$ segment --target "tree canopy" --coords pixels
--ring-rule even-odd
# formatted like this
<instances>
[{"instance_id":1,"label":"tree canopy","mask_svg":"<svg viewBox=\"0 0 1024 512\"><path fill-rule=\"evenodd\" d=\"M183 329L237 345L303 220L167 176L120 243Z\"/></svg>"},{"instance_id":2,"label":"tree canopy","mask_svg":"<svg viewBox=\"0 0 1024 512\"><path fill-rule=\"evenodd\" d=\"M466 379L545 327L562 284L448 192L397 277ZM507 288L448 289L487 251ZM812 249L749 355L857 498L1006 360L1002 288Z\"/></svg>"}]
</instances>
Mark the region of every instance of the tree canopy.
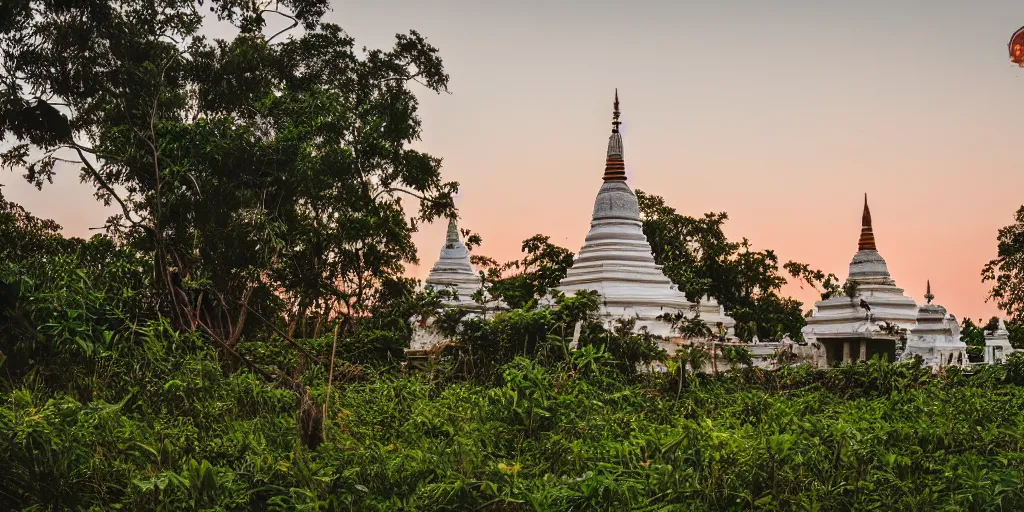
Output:
<instances>
[{"instance_id":1,"label":"tree canopy","mask_svg":"<svg viewBox=\"0 0 1024 512\"><path fill-rule=\"evenodd\" d=\"M1024 323L1024 205L1015 214L1015 222L1000 229L997 236L998 248L997 257L986 264L981 273L983 282L991 282L992 286L987 299L995 301L999 308L1005 312L1013 323Z\"/></svg>"},{"instance_id":2,"label":"tree canopy","mask_svg":"<svg viewBox=\"0 0 1024 512\"><path fill-rule=\"evenodd\" d=\"M16 143L2 155L5 167L24 170L26 179L42 188L64 164L79 167L82 180L94 186L96 197L118 209L106 224L112 237L151 259L156 286L162 289L159 306L181 327L202 331L230 347L242 337L249 312L287 312L295 322L312 312L353 318L365 312L379 283L399 277L416 256L410 235L418 223L452 213L456 183L442 181L439 158L409 148L421 133L413 85L431 92L445 92L448 79L436 49L417 33L400 34L390 50L360 50L340 27L320 21L328 6L326 0L294 0L278 2L197 1L53 2L25 0L4 3L0 34L0 137ZM205 7L238 33L226 39L202 36ZM269 17L289 20L289 28L268 36L265 32ZM412 214L403 199L414 202Z\"/></svg>"},{"instance_id":3,"label":"tree canopy","mask_svg":"<svg viewBox=\"0 0 1024 512\"><path fill-rule=\"evenodd\" d=\"M573 262L574 254L567 249L551 243L548 236L538 234L523 241L521 247L524 257L500 264L493 258L477 254L471 255L471 261L481 269L482 279L486 293L492 301L500 301L512 309L537 306L537 300L555 289ZM470 246L482 244L482 238L477 234L469 234Z\"/></svg>"},{"instance_id":4,"label":"tree canopy","mask_svg":"<svg viewBox=\"0 0 1024 512\"><path fill-rule=\"evenodd\" d=\"M665 274L692 300L699 300L706 295L715 298L737 322L737 336L748 341L756 335L762 340L778 340L787 335L794 340L802 340L801 329L806 323L800 301L781 295L781 288L788 282L782 271L823 290L823 298L835 293L837 280L834 275L810 268L807 264L790 261L780 267L778 257L773 250L755 251L745 237L739 242L728 240L722 228L729 215L725 213L708 213L699 218L679 214L660 197L637 190L637 194L644 232L651 245L656 262L663 266Z\"/></svg>"},{"instance_id":5,"label":"tree canopy","mask_svg":"<svg viewBox=\"0 0 1024 512\"><path fill-rule=\"evenodd\" d=\"M835 276L793 260L781 265L773 250L755 251L746 238L738 242L729 240L722 229L728 217L726 213L708 213L699 218L679 214L660 197L637 191L643 228L658 264L662 265L664 273L692 300L701 300L705 296L714 297L737 322L737 336L748 342L756 335L762 340L780 340L786 335L795 340L802 340L801 329L806 324L801 302L782 295L781 289L787 282L786 274L819 290L823 299L841 293L844 288ZM471 256L473 263L483 268L482 281L491 299L501 301L511 308L532 307L538 298L552 291L565 276L575 257L569 250L550 243L549 237L538 234L522 242L523 258L502 263L478 253ZM466 229L467 245L472 248L481 245L482 237Z\"/></svg>"}]
</instances>

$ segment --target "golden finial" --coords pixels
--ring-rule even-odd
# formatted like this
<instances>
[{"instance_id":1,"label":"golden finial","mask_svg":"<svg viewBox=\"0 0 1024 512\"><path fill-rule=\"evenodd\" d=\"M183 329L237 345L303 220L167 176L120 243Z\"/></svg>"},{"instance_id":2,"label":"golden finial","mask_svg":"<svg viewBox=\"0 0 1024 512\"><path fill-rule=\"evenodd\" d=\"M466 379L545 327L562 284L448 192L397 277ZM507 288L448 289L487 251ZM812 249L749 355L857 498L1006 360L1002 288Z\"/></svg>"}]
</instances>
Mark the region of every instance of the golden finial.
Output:
<instances>
[{"instance_id":1,"label":"golden finial","mask_svg":"<svg viewBox=\"0 0 1024 512\"><path fill-rule=\"evenodd\" d=\"M612 133L619 133L619 127L622 121L619 121L620 115L619 104L619 100L616 87L615 92L614 106L613 115L613 128Z\"/></svg>"},{"instance_id":2,"label":"golden finial","mask_svg":"<svg viewBox=\"0 0 1024 512\"><path fill-rule=\"evenodd\" d=\"M875 240L873 234L871 216L867 200L867 196L865 192L864 201L864 207L862 217L862 229L858 245L858 250L876 250Z\"/></svg>"},{"instance_id":3,"label":"golden finial","mask_svg":"<svg viewBox=\"0 0 1024 512\"><path fill-rule=\"evenodd\" d=\"M603 178L604 181L625 181L626 178L621 135L619 132L620 118L619 101L616 88L615 93L613 116L613 126L612 133L609 139L606 166Z\"/></svg>"}]
</instances>

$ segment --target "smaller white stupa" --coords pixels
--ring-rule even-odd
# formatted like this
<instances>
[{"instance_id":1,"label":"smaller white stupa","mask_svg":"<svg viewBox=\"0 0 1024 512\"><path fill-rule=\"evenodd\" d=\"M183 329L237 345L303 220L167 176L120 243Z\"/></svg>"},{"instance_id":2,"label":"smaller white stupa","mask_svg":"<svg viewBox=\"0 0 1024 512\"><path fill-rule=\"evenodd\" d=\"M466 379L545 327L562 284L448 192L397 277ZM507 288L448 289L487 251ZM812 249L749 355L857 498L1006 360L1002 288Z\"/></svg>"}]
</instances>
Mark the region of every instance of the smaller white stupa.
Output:
<instances>
[{"instance_id":1,"label":"smaller white stupa","mask_svg":"<svg viewBox=\"0 0 1024 512\"><path fill-rule=\"evenodd\" d=\"M968 365L967 344L960 340L960 329L956 318L939 305L932 304L934 296L931 292L929 280L925 297L927 302L919 307L916 324L909 333L905 350L901 359L905 360L916 356L922 359L924 365L937 369L950 366L958 366L962 367Z\"/></svg>"},{"instance_id":2,"label":"smaller white stupa","mask_svg":"<svg viewBox=\"0 0 1024 512\"><path fill-rule=\"evenodd\" d=\"M653 334L666 337L673 336L671 324L657 318L662 315L682 312L690 316L699 310L701 319L714 330L721 324L722 329L731 334L735 322L710 298L696 307L662 271L662 267L655 262L651 247L642 229L637 198L626 182L622 137L619 131L620 122L619 102L616 90L611 136L608 143L606 164L602 185L595 200L590 228L583 247L557 288L568 296L586 290L597 291L602 301L600 316L609 327L618 319L636 319L635 329L646 328Z\"/></svg>"},{"instance_id":3,"label":"smaller white stupa","mask_svg":"<svg viewBox=\"0 0 1024 512\"><path fill-rule=\"evenodd\" d=\"M802 332L807 342L820 347L816 363L822 366L869 359L876 354L887 356L890 361L895 361L898 335L882 329L887 323L908 331L916 325L918 312L916 302L904 294L904 290L897 287L888 270L886 262L877 250L874 237L870 212L865 194L862 218L862 228L857 251L849 266L848 286L856 287L852 297L846 295L836 296L816 303L812 314Z\"/></svg>"},{"instance_id":4,"label":"smaller white stupa","mask_svg":"<svg viewBox=\"0 0 1024 512\"><path fill-rule=\"evenodd\" d=\"M984 362L990 364L998 364L1005 363L1010 354L1016 351L1010 343L1008 331L1002 319L999 319L996 329L990 333L986 332L985 339L984 358Z\"/></svg>"},{"instance_id":5,"label":"smaller white stupa","mask_svg":"<svg viewBox=\"0 0 1024 512\"><path fill-rule=\"evenodd\" d=\"M442 301L446 307L458 307L471 311L470 316L481 314L484 307L474 300L474 296L482 287L481 278L474 272L470 259L469 251L461 239L456 220L450 217L445 242L440 252L440 257L431 269L425 281L426 288L455 291L455 297L447 297ZM412 327L410 346L405 353L410 360L421 358L428 352L444 343L444 337L433 325L437 317L431 316L423 317L415 316L409 320Z\"/></svg>"},{"instance_id":6,"label":"smaller white stupa","mask_svg":"<svg viewBox=\"0 0 1024 512\"><path fill-rule=\"evenodd\" d=\"M482 288L481 278L473 270L468 249L462 241L455 218L449 218L446 240L441 250L439 259L431 269L425 281L426 286L438 289L450 289L456 291L458 295L455 299L446 301L448 304L474 308L476 304L473 299L473 295Z\"/></svg>"}]
</instances>

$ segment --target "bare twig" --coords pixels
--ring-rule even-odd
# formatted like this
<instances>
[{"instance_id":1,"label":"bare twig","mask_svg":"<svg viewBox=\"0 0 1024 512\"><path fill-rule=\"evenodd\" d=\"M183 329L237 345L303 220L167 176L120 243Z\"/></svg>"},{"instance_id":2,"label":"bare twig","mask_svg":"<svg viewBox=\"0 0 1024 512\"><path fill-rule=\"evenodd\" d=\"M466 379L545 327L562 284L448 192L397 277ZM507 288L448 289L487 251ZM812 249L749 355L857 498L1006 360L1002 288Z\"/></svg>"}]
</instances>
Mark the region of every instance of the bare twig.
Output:
<instances>
[{"instance_id":1,"label":"bare twig","mask_svg":"<svg viewBox=\"0 0 1024 512\"><path fill-rule=\"evenodd\" d=\"M114 190L104 179L95 167L86 159L82 149L75 145L74 147L87 171L93 179L97 181L101 188L109 194L120 206L125 216L125 219L134 226L146 229L153 229L141 222L131 219L131 210L127 205L117 194Z\"/></svg>"},{"instance_id":2,"label":"bare twig","mask_svg":"<svg viewBox=\"0 0 1024 512\"><path fill-rule=\"evenodd\" d=\"M334 365L338 335L340 323L335 325L333 336L332 351L330 363L329 376L325 399L323 415L326 421L328 407L330 398L330 394L333 382Z\"/></svg>"},{"instance_id":3,"label":"bare twig","mask_svg":"<svg viewBox=\"0 0 1024 512\"><path fill-rule=\"evenodd\" d=\"M253 314L273 330L273 331L295 347L308 357L322 364L324 361L320 358L315 356L304 347L287 334L285 333L272 323L270 322L256 311L246 304L245 307Z\"/></svg>"},{"instance_id":4,"label":"bare twig","mask_svg":"<svg viewBox=\"0 0 1024 512\"><path fill-rule=\"evenodd\" d=\"M159 152L157 148L157 136L155 130L155 122L165 74L166 70L173 59L169 59L164 64L161 70L157 88L153 99L149 122L151 141L147 140L152 151L155 177L155 204L156 214L153 222L156 233L156 240L158 247L162 247L162 236L160 228L160 220L162 215L161 196L161 171L159 163Z\"/></svg>"},{"instance_id":5,"label":"bare twig","mask_svg":"<svg viewBox=\"0 0 1024 512\"><path fill-rule=\"evenodd\" d=\"M441 204L444 202L439 201L400 187L384 187L371 198L375 200L383 194L389 192L396 192L403 193L425 202L433 204Z\"/></svg>"},{"instance_id":6,"label":"bare twig","mask_svg":"<svg viewBox=\"0 0 1024 512\"><path fill-rule=\"evenodd\" d=\"M240 354L222 340L206 325L200 321L198 325L204 329L211 338L218 343L230 353L236 357L241 361L249 368L263 377L266 381L275 381L274 377L263 370L250 360Z\"/></svg>"},{"instance_id":7,"label":"bare twig","mask_svg":"<svg viewBox=\"0 0 1024 512\"><path fill-rule=\"evenodd\" d=\"M412 74L398 75L384 78L380 81L384 82L403 80L415 80L418 82L417 78L422 75L422 70Z\"/></svg>"},{"instance_id":8,"label":"bare twig","mask_svg":"<svg viewBox=\"0 0 1024 512\"><path fill-rule=\"evenodd\" d=\"M249 284L243 293L241 303L243 307L239 312L237 320L229 338L226 343L234 347L241 336L248 309L248 303L255 286L251 284Z\"/></svg>"},{"instance_id":9,"label":"bare twig","mask_svg":"<svg viewBox=\"0 0 1024 512\"><path fill-rule=\"evenodd\" d=\"M265 9L261 11L261 14L266 13L273 13L287 18L292 21L291 25L279 31L267 39L267 43L270 43L273 39L282 34L293 29L298 26L299 22L295 17L275 9Z\"/></svg>"}]
</instances>

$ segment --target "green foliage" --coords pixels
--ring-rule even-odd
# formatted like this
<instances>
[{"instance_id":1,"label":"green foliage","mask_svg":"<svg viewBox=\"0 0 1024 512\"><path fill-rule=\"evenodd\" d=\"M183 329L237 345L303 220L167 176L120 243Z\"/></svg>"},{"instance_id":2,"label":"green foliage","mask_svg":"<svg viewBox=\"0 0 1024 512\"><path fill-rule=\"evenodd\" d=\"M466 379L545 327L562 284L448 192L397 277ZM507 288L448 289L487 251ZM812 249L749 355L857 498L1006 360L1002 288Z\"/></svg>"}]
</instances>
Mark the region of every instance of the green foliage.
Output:
<instances>
[{"instance_id":1,"label":"green foliage","mask_svg":"<svg viewBox=\"0 0 1024 512\"><path fill-rule=\"evenodd\" d=\"M733 370L742 365L750 368L753 364L753 356L749 348L742 346L722 346L721 351L723 357Z\"/></svg>"},{"instance_id":2,"label":"green foliage","mask_svg":"<svg viewBox=\"0 0 1024 512\"><path fill-rule=\"evenodd\" d=\"M838 278L833 274L825 274L823 271L812 268L807 264L790 261L783 265L792 277L815 288L821 292L821 300L826 300L830 298L842 295L846 295L851 298L855 295L856 287L856 283L848 281L840 285Z\"/></svg>"},{"instance_id":3,"label":"green foliage","mask_svg":"<svg viewBox=\"0 0 1024 512\"><path fill-rule=\"evenodd\" d=\"M218 369L215 352L158 328L143 342L149 348L120 353L113 371L95 382L97 397L81 402L57 390L24 387L0 393L0 444L4 502L15 508L342 510L535 509L547 510L681 508L689 510L756 509L1016 509L1024 506L1021 472L1024 358L1014 355L1007 366L984 369L979 375L933 379L926 368L875 361L822 372L799 366L773 372L745 368L717 377L690 375L692 382L679 393L668 376L643 383L623 381L610 354L590 345L551 365L519 356L502 366L494 383L451 381L383 372L335 388L322 445L310 452L297 443L295 394L244 371L225 377ZM318 397L325 391L322 374L310 381Z\"/></svg>"},{"instance_id":4,"label":"green foliage","mask_svg":"<svg viewBox=\"0 0 1024 512\"><path fill-rule=\"evenodd\" d=\"M1009 336L1009 340L1012 346L1016 349L1024 349L1024 322L1016 322L1014 323L1007 323L1006 326Z\"/></svg>"},{"instance_id":5,"label":"green foliage","mask_svg":"<svg viewBox=\"0 0 1024 512\"><path fill-rule=\"evenodd\" d=\"M756 336L763 341L777 341L788 335L792 340L802 341L801 330L806 323L800 302L780 295L781 288L787 281L781 272L777 255L772 250L754 251L746 238L738 242L729 241L722 230L728 216L724 213L707 213L701 219L682 215L666 204L663 198L636 191L645 235L651 244L655 259L663 268L665 273L688 297L696 299L708 295L715 298L740 325L737 334L746 342ZM837 290L836 276L812 269L808 265L790 261L781 266L792 276L815 287L824 286L823 298Z\"/></svg>"},{"instance_id":6,"label":"green foliage","mask_svg":"<svg viewBox=\"0 0 1024 512\"><path fill-rule=\"evenodd\" d=\"M558 299L556 307L513 310L489 319L450 324L456 342L446 372L402 374L394 365L357 364L359 357L339 349L321 443L309 450L300 438L300 387L309 385L308 398L317 410L325 405L331 337L296 339L303 352L277 338L242 340L239 346L272 380L246 369L225 373L218 351L200 333L180 332L163 319L131 305L146 301L130 291L146 268L97 239L104 256L72 257L59 251L39 256L47 262L59 260L52 282L35 279L45 266L28 256L7 268L25 280L15 303L31 331L9 315L4 318L6 360L0 360L0 473L3 504L14 509L240 510L464 510L468 509L617 510L680 508L688 510L1017 509L1024 506L1020 453L1024 453L1024 356L1013 354L1006 365L937 379L920 366L876 361L821 372L798 365L770 372L750 367L746 347L720 347L732 370L714 377L693 372L709 362L709 348L695 343L667 363L668 373L637 373L637 367L663 358L648 335L633 333L629 324L607 332L593 321L599 298L589 293ZM403 336L399 320L433 299L412 294L407 283L396 283L383 293L378 313L355 324L352 339ZM283 376L298 365L296 353L308 358L296 384ZM700 321L689 324L713 339L713 332ZM578 350L568 350L579 324Z\"/></svg>"},{"instance_id":7,"label":"green foliage","mask_svg":"<svg viewBox=\"0 0 1024 512\"><path fill-rule=\"evenodd\" d=\"M139 318L149 316L156 307L147 285L150 268L146 261L100 234L87 240L60 237L57 224L35 218L16 205L5 200L0 193L0 247L5 248L0 265L3 300L0 306L0 353L5 354L7 378L16 382L24 379L64 389L77 397L89 397L82 380L103 370L108 358L113 357L126 336L130 337Z\"/></svg>"},{"instance_id":8,"label":"green foliage","mask_svg":"<svg viewBox=\"0 0 1024 512\"><path fill-rule=\"evenodd\" d=\"M420 134L411 82L440 93L448 82L435 49L416 33L398 37L392 50L360 52L337 26L319 23L328 5L321 0L177 2L51 2L20 0L0 6L0 135L16 142L2 162L41 187L70 155L100 199L121 209L108 223L113 238L64 239L57 225L0 198L0 500L4 509L159 510L935 510L1024 509L1024 354L1011 354L1006 365L935 378L923 367L875 360L825 371L789 365L771 372L752 367L749 349L715 343L716 331L698 318L674 318L678 331L707 342L685 345L669 360L651 335L624 321L610 330L595 321L600 299L593 293L549 294L571 263L573 254L538 235L523 243L524 259L486 270L488 289L512 308L489 319L465 319L463 310L439 310L445 290L416 291L401 266L415 258L410 236L418 221L450 213L456 185L440 181L439 160L408 148ZM723 237L724 213L695 219L678 215L659 198L638 193L649 239L669 275L691 296L714 295L739 319L744 337L800 336L800 304L777 295L784 281L775 255ZM396 363L411 334L407 319L431 315L451 341L435 372L408 373ZM203 6L238 29L237 38L212 41L200 36ZM267 15L301 23L305 33L279 43L262 33ZM790 262L782 268L830 294L840 291L833 276ZM1013 285L1013 235L992 273L998 284ZM732 371L710 376L696 372L720 353ZM408 218L400 196L419 198L419 212ZM555 307L535 307L548 294Z\"/></svg>"},{"instance_id":9,"label":"green foliage","mask_svg":"<svg viewBox=\"0 0 1024 512\"><path fill-rule=\"evenodd\" d=\"M960 340L967 344L967 351L968 357L971 362L981 362L984 358L984 351L986 331L991 331L995 329L998 318L993 317L985 326L976 326L970 318L965 317L961 323Z\"/></svg>"},{"instance_id":10,"label":"green foliage","mask_svg":"<svg viewBox=\"0 0 1024 512\"><path fill-rule=\"evenodd\" d=\"M474 263L483 268L481 272L485 290L492 301L500 301L508 307L514 309L536 306L537 300L551 293L565 275L572 264L574 255L568 250L549 242L549 237L539 234L523 241L522 246L523 258L499 264L495 259L475 254L471 258ZM477 246L480 242L479 235L472 235Z\"/></svg>"},{"instance_id":11,"label":"green foliage","mask_svg":"<svg viewBox=\"0 0 1024 512\"><path fill-rule=\"evenodd\" d=\"M268 318L285 309L295 316L365 316L374 291L384 281L402 276L405 263L417 261L411 237L417 223L452 213L457 184L441 181L439 159L409 148L421 136L416 97L409 87L418 84L435 93L445 92L448 79L436 50L416 32L398 36L391 50L360 50L340 27L320 21L328 6L325 0L291 0L279 2L196 1L57 2L21 0L5 11L0 38L0 137L16 144L2 156L3 167L25 172L25 178L41 188L67 161L80 169L82 180L95 187L96 197L119 211L107 223L108 232L149 259L163 311L177 326L203 332L229 349L254 328L246 322L252 312ZM212 40L201 34L206 10L238 30L233 38ZM263 33L268 18L289 20L305 29L286 38ZM418 200L418 211L409 216L402 201L407 196Z\"/></svg>"},{"instance_id":12,"label":"green foliage","mask_svg":"<svg viewBox=\"0 0 1024 512\"><path fill-rule=\"evenodd\" d=\"M998 257L985 265L981 273L983 282L993 282L988 298L995 301L1001 310L1006 313L1010 322L1015 323L1024 323L1024 205L1015 213L1015 223L1000 229L997 236L998 246Z\"/></svg>"},{"instance_id":13,"label":"green foliage","mask_svg":"<svg viewBox=\"0 0 1024 512\"><path fill-rule=\"evenodd\" d=\"M622 322L609 331L597 321L596 314L599 308L599 298L595 293L582 292L570 297L558 294L552 308L539 308L527 307L503 311L490 318L475 317L467 320L443 317L438 323L453 342L445 347L444 357L451 361L456 371L462 378L492 381L501 375L501 368L518 357L524 357L545 365L553 365L570 360L573 341L580 348L593 347L608 357L607 364L614 367L617 373L628 378L635 377L640 369L664 358L665 354L657 345L654 337L645 331L633 333L633 322Z\"/></svg>"}]
</instances>

